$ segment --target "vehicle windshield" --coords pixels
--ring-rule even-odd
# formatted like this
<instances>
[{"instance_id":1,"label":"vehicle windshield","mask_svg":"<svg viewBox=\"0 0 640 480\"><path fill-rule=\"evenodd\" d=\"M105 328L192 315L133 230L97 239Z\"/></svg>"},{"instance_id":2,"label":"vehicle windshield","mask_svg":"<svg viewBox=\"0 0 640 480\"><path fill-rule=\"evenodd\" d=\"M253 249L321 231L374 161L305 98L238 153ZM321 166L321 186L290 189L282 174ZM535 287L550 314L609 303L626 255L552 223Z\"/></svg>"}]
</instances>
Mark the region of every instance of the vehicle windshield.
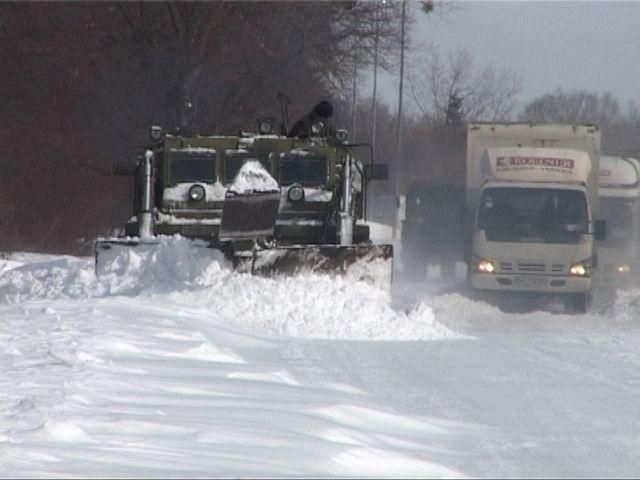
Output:
<instances>
[{"instance_id":1,"label":"vehicle windshield","mask_svg":"<svg viewBox=\"0 0 640 480\"><path fill-rule=\"evenodd\" d=\"M459 214L463 201L463 191L459 186L451 185L425 185L411 187L408 192L406 197L405 216L408 221L421 220L430 224L435 225L445 224L453 222L459 222Z\"/></svg>"},{"instance_id":2,"label":"vehicle windshield","mask_svg":"<svg viewBox=\"0 0 640 480\"><path fill-rule=\"evenodd\" d=\"M231 184L244 163L249 160L254 160L259 161L262 166L272 175L272 167L270 158L268 153L235 152L231 152L227 151L224 166L224 174L225 184Z\"/></svg>"},{"instance_id":3,"label":"vehicle windshield","mask_svg":"<svg viewBox=\"0 0 640 480\"><path fill-rule=\"evenodd\" d=\"M280 160L280 181L281 185L286 186L296 183L305 186L322 186L326 185L328 176L328 164L326 156L314 155L306 155L282 154Z\"/></svg>"},{"instance_id":4,"label":"vehicle windshield","mask_svg":"<svg viewBox=\"0 0 640 480\"><path fill-rule=\"evenodd\" d=\"M634 228L631 206L628 202L621 199L601 198L601 210L600 215L602 219L606 221L606 227L607 233L602 245L613 247L621 247L630 243L634 236L633 234Z\"/></svg>"},{"instance_id":5,"label":"vehicle windshield","mask_svg":"<svg viewBox=\"0 0 640 480\"><path fill-rule=\"evenodd\" d=\"M169 170L170 182L173 184L191 182L196 182L215 183L216 177L216 152L213 150L197 150L173 150L170 154Z\"/></svg>"},{"instance_id":6,"label":"vehicle windshield","mask_svg":"<svg viewBox=\"0 0 640 480\"><path fill-rule=\"evenodd\" d=\"M478 222L478 228L484 230L488 241L554 243L573 244L578 243L581 235L588 232L588 219L586 197L583 191L573 190L534 188L489 188L482 193Z\"/></svg>"}]
</instances>

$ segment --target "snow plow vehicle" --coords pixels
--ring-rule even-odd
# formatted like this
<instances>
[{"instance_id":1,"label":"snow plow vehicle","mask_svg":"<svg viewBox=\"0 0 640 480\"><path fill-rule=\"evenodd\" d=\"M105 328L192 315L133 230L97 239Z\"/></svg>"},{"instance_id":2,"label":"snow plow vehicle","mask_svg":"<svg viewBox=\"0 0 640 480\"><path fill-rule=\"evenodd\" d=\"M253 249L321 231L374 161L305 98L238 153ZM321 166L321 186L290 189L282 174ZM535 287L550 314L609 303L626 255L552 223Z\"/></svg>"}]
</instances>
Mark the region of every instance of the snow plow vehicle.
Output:
<instances>
[{"instance_id":1,"label":"snow plow vehicle","mask_svg":"<svg viewBox=\"0 0 640 480\"><path fill-rule=\"evenodd\" d=\"M228 135L207 135L165 134L159 126L150 128L152 141L133 169L118 173L134 176L133 215L126 224L123 237L98 239L96 243L96 271L99 275L119 253L152 249L162 237L178 235L199 241L193 244L221 250L237 270L272 275L306 272L330 272L349 276L390 289L393 255L392 245L375 245L371 243L366 218L366 194L368 181L387 178L386 165L374 165L371 145L348 143L346 131L329 129L321 120L309 123L309 119L326 119L328 115L313 116L323 108L333 111L329 102L321 102L287 134L283 123L276 135L275 119L267 118L257 121L257 132ZM368 156L367 162L360 161L360 155Z\"/></svg>"}]
</instances>

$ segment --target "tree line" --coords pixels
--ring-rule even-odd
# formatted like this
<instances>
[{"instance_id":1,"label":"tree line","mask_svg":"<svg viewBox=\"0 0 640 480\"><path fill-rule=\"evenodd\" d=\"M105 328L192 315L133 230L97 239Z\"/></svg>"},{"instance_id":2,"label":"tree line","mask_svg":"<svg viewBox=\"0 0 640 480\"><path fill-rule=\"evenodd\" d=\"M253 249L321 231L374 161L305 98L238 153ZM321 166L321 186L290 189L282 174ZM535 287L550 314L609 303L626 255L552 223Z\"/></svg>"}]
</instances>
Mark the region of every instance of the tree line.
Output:
<instances>
[{"instance_id":1,"label":"tree line","mask_svg":"<svg viewBox=\"0 0 640 480\"><path fill-rule=\"evenodd\" d=\"M89 249L92 239L122 225L129 214L129 182L110 176L113 164L133 155L146 142L149 125L156 124L171 130L180 127L203 133L219 133L254 127L257 118L279 113L278 96L287 95L291 121L307 112L318 99L330 98L337 104L337 113L348 112L349 87L355 64L362 66L371 62L374 32L380 40L379 51L383 63L395 35L397 7L376 11L376 3L361 1L309 2L241 2L0 2L0 74L0 138L3 142L0 163L0 249L78 252Z\"/></svg>"},{"instance_id":2,"label":"tree line","mask_svg":"<svg viewBox=\"0 0 640 480\"><path fill-rule=\"evenodd\" d=\"M396 158L396 110L377 100L374 115L372 97L359 88L364 75L374 67L395 72L401 39L401 2L353 1L103 2L0 2L0 131L0 250L26 250L89 254L95 237L112 233L125 222L130 213L131 182L111 174L114 164L133 159L147 140L148 126L161 125L170 130L181 128L202 133L221 133L253 128L256 118L279 115L283 98L288 102L288 120L292 123L321 99L330 99L335 105L335 124L347 127L356 126L356 141L370 141L372 117L377 118L376 159L389 164L392 175L402 175L402 188L416 179L463 179L464 124L473 119L555 118L557 99L541 97L516 113L519 79L507 69L489 65L475 69L469 55L462 52L444 59L435 48L417 48L408 42L409 65L405 101L413 106L414 113L403 115L403 162ZM597 97L594 107L588 93L580 92L582 109L561 109L564 115L571 111L576 122L597 117L607 124L607 140L622 146L640 118L636 108L624 112L612 97ZM406 31L439 10L439 3L426 2L411 3L405 23ZM392 192L393 182L375 189L377 193ZM572 103L574 92L554 92Z\"/></svg>"}]
</instances>

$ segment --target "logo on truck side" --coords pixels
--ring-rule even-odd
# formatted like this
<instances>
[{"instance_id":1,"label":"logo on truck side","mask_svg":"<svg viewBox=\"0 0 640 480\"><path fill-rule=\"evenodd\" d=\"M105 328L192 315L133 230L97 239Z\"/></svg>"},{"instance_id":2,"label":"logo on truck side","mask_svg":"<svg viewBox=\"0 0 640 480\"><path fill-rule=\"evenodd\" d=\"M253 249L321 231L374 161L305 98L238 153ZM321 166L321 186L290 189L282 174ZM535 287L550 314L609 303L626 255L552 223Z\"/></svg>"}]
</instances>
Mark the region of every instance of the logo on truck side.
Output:
<instances>
[{"instance_id":1,"label":"logo on truck side","mask_svg":"<svg viewBox=\"0 0 640 480\"><path fill-rule=\"evenodd\" d=\"M508 170L514 167L517 169L527 169L541 167L546 170L547 169L558 171L570 171L574 169L575 165L574 159L551 157L516 156L502 156L496 158L496 162L497 170Z\"/></svg>"}]
</instances>

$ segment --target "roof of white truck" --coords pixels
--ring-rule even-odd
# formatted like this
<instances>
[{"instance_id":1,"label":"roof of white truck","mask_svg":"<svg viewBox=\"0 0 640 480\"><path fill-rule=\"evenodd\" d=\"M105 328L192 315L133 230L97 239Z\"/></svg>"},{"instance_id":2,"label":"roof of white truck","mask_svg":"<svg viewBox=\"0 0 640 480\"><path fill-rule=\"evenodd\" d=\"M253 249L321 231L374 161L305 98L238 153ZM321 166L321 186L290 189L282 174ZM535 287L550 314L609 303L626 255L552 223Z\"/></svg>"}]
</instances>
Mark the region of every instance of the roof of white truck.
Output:
<instances>
[{"instance_id":1,"label":"roof of white truck","mask_svg":"<svg viewBox=\"0 0 640 480\"><path fill-rule=\"evenodd\" d=\"M586 133L590 135L600 130L598 125L586 123L546 123L524 122L509 122L503 123L497 122L474 122L468 124L468 134L472 135L504 137L505 135L512 139L517 141L520 136L524 139L546 139L550 141L558 139L565 139L569 137L582 136Z\"/></svg>"},{"instance_id":2,"label":"roof of white truck","mask_svg":"<svg viewBox=\"0 0 640 480\"><path fill-rule=\"evenodd\" d=\"M580 183L552 182L528 182L496 180L491 180L484 184L484 188L524 188L528 189L535 188L553 189L570 190L585 191L586 189L585 185Z\"/></svg>"}]
</instances>

